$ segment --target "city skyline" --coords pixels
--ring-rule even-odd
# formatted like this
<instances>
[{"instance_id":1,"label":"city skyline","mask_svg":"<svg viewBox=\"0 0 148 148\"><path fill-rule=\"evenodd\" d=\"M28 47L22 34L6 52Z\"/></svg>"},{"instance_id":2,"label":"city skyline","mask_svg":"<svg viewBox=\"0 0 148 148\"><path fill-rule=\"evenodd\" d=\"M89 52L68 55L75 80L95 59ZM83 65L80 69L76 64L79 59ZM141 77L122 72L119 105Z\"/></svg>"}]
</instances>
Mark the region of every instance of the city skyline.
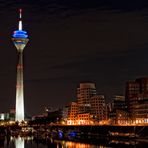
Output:
<instances>
[{"instance_id":1,"label":"city skyline","mask_svg":"<svg viewBox=\"0 0 148 148\"><path fill-rule=\"evenodd\" d=\"M1 108L0 112L4 112L8 111L15 106L15 79L16 73L15 68L17 61L17 55L14 51L9 38L12 31L15 30L15 26L17 17L16 11L20 8L25 10L24 18L25 22L24 25L31 36L31 40L27 49L24 53L25 57L25 106L27 114L34 114L43 111L44 106L58 106L75 100L76 94L76 88L79 83L85 81L95 82L97 86L97 90L99 94L107 96L106 97L109 101L114 94L124 95L126 81L133 80L138 77L148 76L148 71L147 67L148 61L147 57L148 51L148 43L147 39L148 33L148 10L146 1L142 2L138 1L131 3L127 1L114 2L110 3L106 0L104 2L100 1L86 2L76 0L71 2L59 2L55 0L47 2L40 2L28 1L19 3L13 0L7 2L3 1L3 5L0 5L0 18L4 21L0 24L1 32L1 53L0 62L1 70L0 74L1 90L0 96L1 102L0 106ZM36 108L32 109L32 104L36 101Z\"/></svg>"}]
</instances>

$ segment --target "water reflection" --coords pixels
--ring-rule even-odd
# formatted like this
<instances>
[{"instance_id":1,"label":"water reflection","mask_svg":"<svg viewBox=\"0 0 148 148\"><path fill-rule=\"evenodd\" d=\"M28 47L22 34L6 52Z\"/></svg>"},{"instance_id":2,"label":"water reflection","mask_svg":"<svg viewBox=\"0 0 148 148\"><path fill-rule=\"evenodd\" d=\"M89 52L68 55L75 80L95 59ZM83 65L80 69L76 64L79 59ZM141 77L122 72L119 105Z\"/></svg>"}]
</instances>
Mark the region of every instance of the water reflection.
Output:
<instances>
[{"instance_id":1,"label":"water reflection","mask_svg":"<svg viewBox=\"0 0 148 148\"><path fill-rule=\"evenodd\" d=\"M24 148L24 138L18 137L15 139L15 148Z\"/></svg>"},{"instance_id":2,"label":"water reflection","mask_svg":"<svg viewBox=\"0 0 148 148\"><path fill-rule=\"evenodd\" d=\"M8 146L4 145L8 148L8 147L11 148L45 148L49 147L60 148L98 148L98 145L88 144L83 143L79 142L68 141L60 140L49 139L46 141L34 141L32 137L20 137L14 138L16 137L11 137L11 139L9 143L9 146L7 145ZM106 147L99 145L99 148L106 148Z\"/></svg>"},{"instance_id":3,"label":"water reflection","mask_svg":"<svg viewBox=\"0 0 148 148\"><path fill-rule=\"evenodd\" d=\"M87 144L76 142L67 141L63 142L60 141L61 145L62 143L62 148L98 148L98 146L89 144ZM99 148L107 148L105 147L100 145ZM54 141L58 144L60 142L58 141Z\"/></svg>"},{"instance_id":4,"label":"water reflection","mask_svg":"<svg viewBox=\"0 0 148 148\"><path fill-rule=\"evenodd\" d=\"M35 139L32 137L12 137L9 139L5 139L5 146L3 147L0 146L0 148L104 148L111 147L109 148L118 147L125 147L127 146L132 148L134 146L135 148L139 146L144 147L145 147L145 144L148 144L148 143L142 144L144 143L139 143L131 141L126 141L125 139L121 140L112 140L106 141L96 140L96 143L93 143L92 139L91 141L86 140L88 141L83 142L79 140L75 141L67 141L60 139L61 140L56 140L48 137L47 139ZM85 143L86 142L88 143Z\"/></svg>"}]
</instances>

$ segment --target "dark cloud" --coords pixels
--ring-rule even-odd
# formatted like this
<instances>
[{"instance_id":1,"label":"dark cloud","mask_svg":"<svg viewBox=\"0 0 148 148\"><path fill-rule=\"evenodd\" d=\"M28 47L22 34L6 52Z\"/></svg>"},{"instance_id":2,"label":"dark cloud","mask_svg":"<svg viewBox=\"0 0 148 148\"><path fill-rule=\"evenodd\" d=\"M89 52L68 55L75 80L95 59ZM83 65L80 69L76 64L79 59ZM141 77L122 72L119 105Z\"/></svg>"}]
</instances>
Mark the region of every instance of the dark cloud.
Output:
<instances>
[{"instance_id":1,"label":"dark cloud","mask_svg":"<svg viewBox=\"0 0 148 148\"><path fill-rule=\"evenodd\" d=\"M0 27L0 46L1 50L0 59L0 65L1 69L0 74L0 84L1 92L0 94L1 102L6 102L0 105L0 112L9 110L9 108L14 107L15 101L15 86L16 72L15 68L17 61L17 52L11 41L11 34L16 29L18 18L17 9L21 7L23 10L23 28L29 32L30 40L24 52L25 71L24 75L25 83L25 106L27 114L34 114L42 111L45 105L54 106L64 105L64 104L76 99L76 88L80 81L92 81L97 83L98 93L106 95L109 101L113 94L124 94L124 86L126 81L140 76L144 76L148 75L147 65L148 65L147 55L148 43L147 39L148 35L148 2L139 0L131 1L124 0L119 1L101 0L86 1L82 0L57 0L41 1L29 0L21 1L12 0L8 1L0 0L0 16L1 20ZM36 107L32 109L33 102L36 102Z\"/></svg>"}]
</instances>

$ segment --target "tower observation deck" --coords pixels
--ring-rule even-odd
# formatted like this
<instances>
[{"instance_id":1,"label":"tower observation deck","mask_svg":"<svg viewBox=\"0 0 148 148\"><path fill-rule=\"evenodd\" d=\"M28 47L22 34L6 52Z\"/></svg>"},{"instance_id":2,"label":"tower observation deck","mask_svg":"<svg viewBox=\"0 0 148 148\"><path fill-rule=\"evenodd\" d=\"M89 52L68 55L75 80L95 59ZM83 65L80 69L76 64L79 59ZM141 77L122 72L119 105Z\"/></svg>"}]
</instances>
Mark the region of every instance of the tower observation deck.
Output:
<instances>
[{"instance_id":1,"label":"tower observation deck","mask_svg":"<svg viewBox=\"0 0 148 148\"><path fill-rule=\"evenodd\" d=\"M23 51L28 41L29 41L27 32L22 29L23 28L22 25L22 11L20 8L19 13L19 21L18 30L14 31L12 36L12 40L14 44L17 49L18 53L18 58L17 71L16 88L16 104L15 111L16 109L15 117L15 121L19 121L20 122L24 120L24 92L23 75Z\"/></svg>"}]
</instances>

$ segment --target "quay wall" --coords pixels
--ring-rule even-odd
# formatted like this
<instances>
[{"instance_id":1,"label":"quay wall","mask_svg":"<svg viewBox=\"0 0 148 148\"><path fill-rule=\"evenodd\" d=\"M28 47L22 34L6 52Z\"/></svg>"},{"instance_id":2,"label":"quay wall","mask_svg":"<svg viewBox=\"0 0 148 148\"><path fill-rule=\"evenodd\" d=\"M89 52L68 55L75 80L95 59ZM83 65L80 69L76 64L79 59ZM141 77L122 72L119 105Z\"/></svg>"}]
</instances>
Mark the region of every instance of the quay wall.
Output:
<instances>
[{"instance_id":1,"label":"quay wall","mask_svg":"<svg viewBox=\"0 0 148 148\"><path fill-rule=\"evenodd\" d=\"M51 125L53 126L48 126L48 129L52 131L54 130L58 131L60 130L64 132L65 133L69 132L70 131L74 131L78 133L84 134L85 135L89 135L89 134L93 135L94 133L94 135L103 136L107 136L111 133L113 132L116 133L114 132L123 133L134 133L134 134L139 136L140 137L148 137L148 126L89 126L91 125L83 126L72 126L56 125Z\"/></svg>"}]
</instances>

